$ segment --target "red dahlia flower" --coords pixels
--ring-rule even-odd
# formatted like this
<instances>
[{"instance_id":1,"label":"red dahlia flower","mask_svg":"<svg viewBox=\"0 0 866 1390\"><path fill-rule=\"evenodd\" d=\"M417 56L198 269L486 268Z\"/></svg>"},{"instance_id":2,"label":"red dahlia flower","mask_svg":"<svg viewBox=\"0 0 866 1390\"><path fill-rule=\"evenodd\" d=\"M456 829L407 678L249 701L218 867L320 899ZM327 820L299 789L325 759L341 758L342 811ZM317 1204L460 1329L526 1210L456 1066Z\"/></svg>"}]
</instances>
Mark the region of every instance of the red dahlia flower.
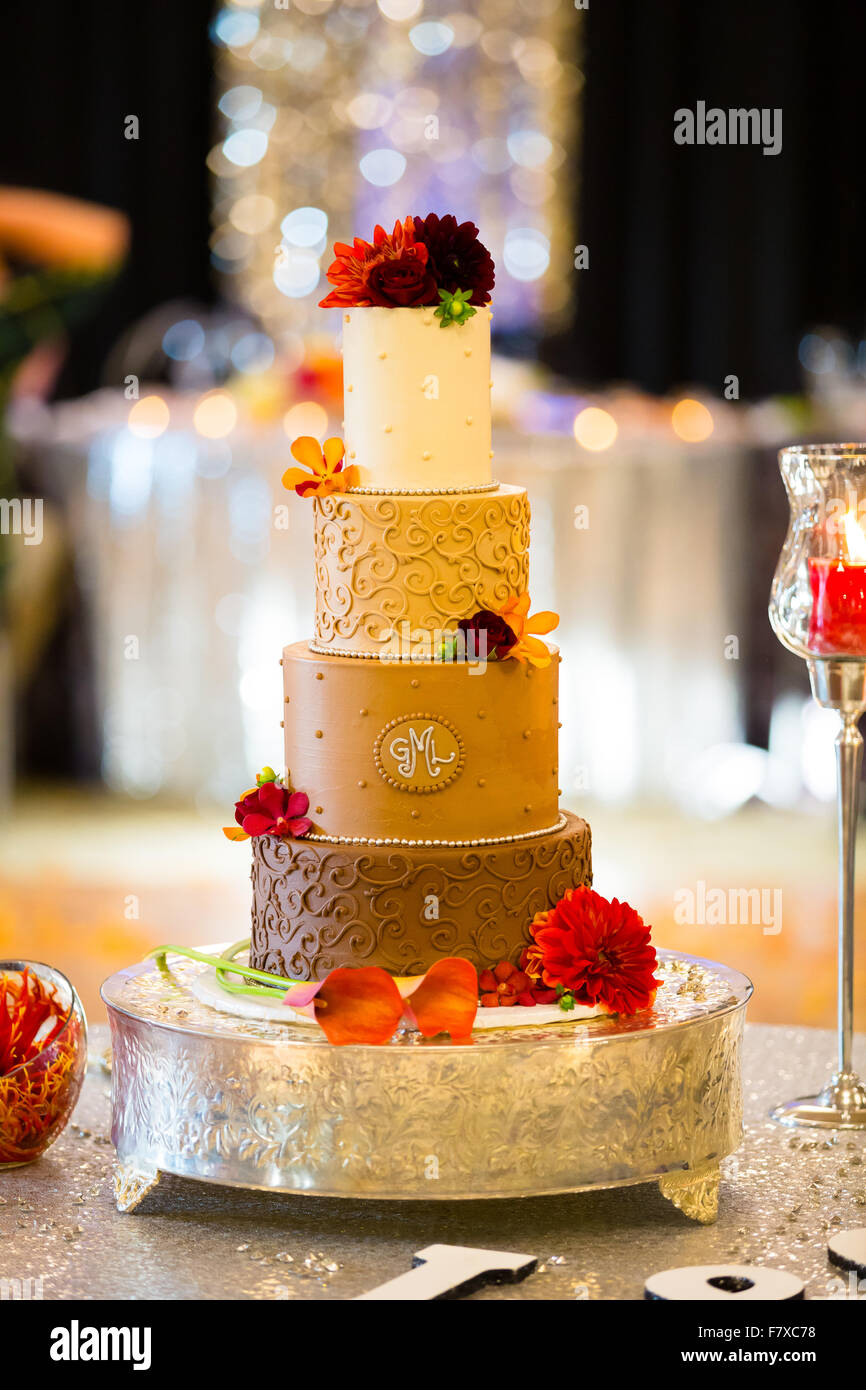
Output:
<instances>
[{"instance_id":1,"label":"red dahlia flower","mask_svg":"<svg viewBox=\"0 0 866 1390\"><path fill-rule=\"evenodd\" d=\"M304 838L312 828L312 821L305 816L309 806L309 797L303 792L292 792L274 782L267 782L246 794L235 806L235 819L247 836L270 835L285 837Z\"/></svg>"},{"instance_id":2,"label":"red dahlia flower","mask_svg":"<svg viewBox=\"0 0 866 1390\"><path fill-rule=\"evenodd\" d=\"M320 303L320 307L363 307L376 306L411 307L438 302L437 286L428 266L428 252L425 244L416 244L412 219L407 217L404 223L396 222L392 233L388 234L380 225L375 227L373 244L356 237L352 246L335 242L334 250L336 258L326 276L334 288Z\"/></svg>"},{"instance_id":3,"label":"red dahlia flower","mask_svg":"<svg viewBox=\"0 0 866 1390\"><path fill-rule=\"evenodd\" d=\"M414 236L416 243L423 244L429 253L428 262L437 288L453 293L458 290L471 291L470 303L475 306L488 304L495 281L495 266L489 251L478 239L478 228L470 221L459 224L453 215L448 214L440 218L434 212L424 218L414 217Z\"/></svg>"},{"instance_id":4,"label":"red dahlia flower","mask_svg":"<svg viewBox=\"0 0 866 1390\"><path fill-rule=\"evenodd\" d=\"M650 930L632 907L615 899L610 902L586 886L567 891L554 908L535 917L530 930L534 940L526 951L524 968L530 976L542 978L549 987L564 986L580 1004L604 1004L613 1012L628 1016L652 1005L660 981L654 977L656 954L650 940Z\"/></svg>"}]
</instances>

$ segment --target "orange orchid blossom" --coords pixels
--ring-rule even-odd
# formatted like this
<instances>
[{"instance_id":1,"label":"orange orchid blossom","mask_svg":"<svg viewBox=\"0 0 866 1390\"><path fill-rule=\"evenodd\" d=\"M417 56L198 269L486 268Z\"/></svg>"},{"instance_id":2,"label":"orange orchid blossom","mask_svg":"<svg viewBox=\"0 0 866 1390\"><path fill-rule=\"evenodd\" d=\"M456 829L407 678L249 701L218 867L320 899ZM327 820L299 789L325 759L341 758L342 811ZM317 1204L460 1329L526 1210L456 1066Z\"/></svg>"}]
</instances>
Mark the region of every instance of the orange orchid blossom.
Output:
<instances>
[{"instance_id":1,"label":"orange orchid blossom","mask_svg":"<svg viewBox=\"0 0 866 1390\"><path fill-rule=\"evenodd\" d=\"M530 598L527 592L508 600L505 606L497 611L518 640L507 652L507 657L514 657L520 661L529 663L537 667L547 667L552 660L548 645L538 639L538 635L550 632L558 626L560 616L550 611L542 611L529 616Z\"/></svg>"},{"instance_id":2,"label":"orange orchid blossom","mask_svg":"<svg viewBox=\"0 0 866 1390\"><path fill-rule=\"evenodd\" d=\"M469 1041L478 1003L477 972L468 960L456 957L439 960L423 976L395 978L379 967L336 968L322 981L292 985L282 1001L297 1012L315 1019L333 1045L344 1045L354 1043L380 1045L388 1043L403 1018L428 1038L447 1032L455 1043Z\"/></svg>"},{"instance_id":3,"label":"orange orchid blossom","mask_svg":"<svg viewBox=\"0 0 866 1390\"><path fill-rule=\"evenodd\" d=\"M288 490L294 490L301 497L324 496L346 490L357 485L359 480L359 468L355 465L343 468L345 449L344 441L336 437L328 438L322 447L313 436L302 436L294 441L291 447L291 454L306 468L288 468L282 477L282 484Z\"/></svg>"}]
</instances>

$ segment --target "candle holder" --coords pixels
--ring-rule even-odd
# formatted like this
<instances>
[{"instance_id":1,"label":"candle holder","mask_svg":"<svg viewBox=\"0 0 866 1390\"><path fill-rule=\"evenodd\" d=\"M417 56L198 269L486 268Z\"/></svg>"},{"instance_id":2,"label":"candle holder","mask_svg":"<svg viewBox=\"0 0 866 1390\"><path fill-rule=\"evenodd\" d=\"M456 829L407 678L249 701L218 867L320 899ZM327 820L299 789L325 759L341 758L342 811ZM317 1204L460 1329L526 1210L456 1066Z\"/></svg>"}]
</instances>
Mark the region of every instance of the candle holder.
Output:
<instances>
[{"instance_id":1,"label":"candle holder","mask_svg":"<svg viewBox=\"0 0 866 1390\"><path fill-rule=\"evenodd\" d=\"M770 1113L773 1119L790 1126L837 1129L866 1129L866 1086L853 1070L854 902L855 845L863 748L858 722L866 706L866 444L823 444L785 447L778 455L790 507L789 527L773 581L769 610L770 622L781 643L807 662L813 698L823 707L835 711L839 720L836 739L838 835L838 1067L821 1093L780 1104Z\"/></svg>"}]
</instances>

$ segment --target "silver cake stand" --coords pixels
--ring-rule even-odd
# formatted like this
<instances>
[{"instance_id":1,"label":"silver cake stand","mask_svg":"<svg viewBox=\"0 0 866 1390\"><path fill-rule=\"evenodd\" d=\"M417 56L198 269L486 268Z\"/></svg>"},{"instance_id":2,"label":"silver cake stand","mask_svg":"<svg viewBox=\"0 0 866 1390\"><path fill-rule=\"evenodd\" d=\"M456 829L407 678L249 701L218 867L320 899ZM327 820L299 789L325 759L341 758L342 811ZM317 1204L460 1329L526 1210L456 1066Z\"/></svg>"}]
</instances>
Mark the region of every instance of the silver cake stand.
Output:
<instances>
[{"instance_id":1,"label":"silver cake stand","mask_svg":"<svg viewBox=\"0 0 866 1390\"><path fill-rule=\"evenodd\" d=\"M470 1199L542 1195L652 1182L687 1216L709 1223L718 1215L719 1162L738 1146L742 1133L740 1051L745 1009L752 987L744 975L712 962L660 951L661 986L653 1009L631 1019L601 1018L581 1023L480 1031L469 1046L402 1036L387 1046L333 1047L315 1025L254 1021L217 1011L196 999L189 988L203 965L170 955L167 970L147 961L114 974L102 987L112 1029L112 1137L117 1152L115 1191L118 1209L131 1212L165 1172L204 1181L288 1193L375 1199Z\"/></svg>"}]
</instances>

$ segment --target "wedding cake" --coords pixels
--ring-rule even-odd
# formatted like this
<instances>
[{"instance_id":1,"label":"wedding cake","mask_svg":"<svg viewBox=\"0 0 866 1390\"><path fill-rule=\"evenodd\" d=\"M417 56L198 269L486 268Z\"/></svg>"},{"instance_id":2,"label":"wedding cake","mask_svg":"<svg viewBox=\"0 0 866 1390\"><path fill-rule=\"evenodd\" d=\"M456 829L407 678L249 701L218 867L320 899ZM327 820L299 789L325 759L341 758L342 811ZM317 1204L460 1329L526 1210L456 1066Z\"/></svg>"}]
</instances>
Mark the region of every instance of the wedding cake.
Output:
<instances>
[{"instance_id":1,"label":"wedding cake","mask_svg":"<svg viewBox=\"0 0 866 1390\"><path fill-rule=\"evenodd\" d=\"M282 653L285 775L266 770L237 803L231 838L251 838L253 903L249 965L293 981L319 981L344 966L378 966L396 977L420 976L445 958L468 961L479 972L481 1003L548 1002L556 997L533 933L591 880L590 829L584 820L558 807L559 652L541 638L559 621L553 613L532 613L529 596L529 504L525 490L495 480L491 444L490 307L494 265L473 224L430 215L336 248L326 306L342 308L345 440L297 439L291 449L299 464L282 479L314 512L316 600L313 638L287 646ZM593 926L592 947L612 972ZM537 968L530 980L527 948L535 949ZM629 908L642 942L649 931Z\"/></svg>"}]
</instances>

